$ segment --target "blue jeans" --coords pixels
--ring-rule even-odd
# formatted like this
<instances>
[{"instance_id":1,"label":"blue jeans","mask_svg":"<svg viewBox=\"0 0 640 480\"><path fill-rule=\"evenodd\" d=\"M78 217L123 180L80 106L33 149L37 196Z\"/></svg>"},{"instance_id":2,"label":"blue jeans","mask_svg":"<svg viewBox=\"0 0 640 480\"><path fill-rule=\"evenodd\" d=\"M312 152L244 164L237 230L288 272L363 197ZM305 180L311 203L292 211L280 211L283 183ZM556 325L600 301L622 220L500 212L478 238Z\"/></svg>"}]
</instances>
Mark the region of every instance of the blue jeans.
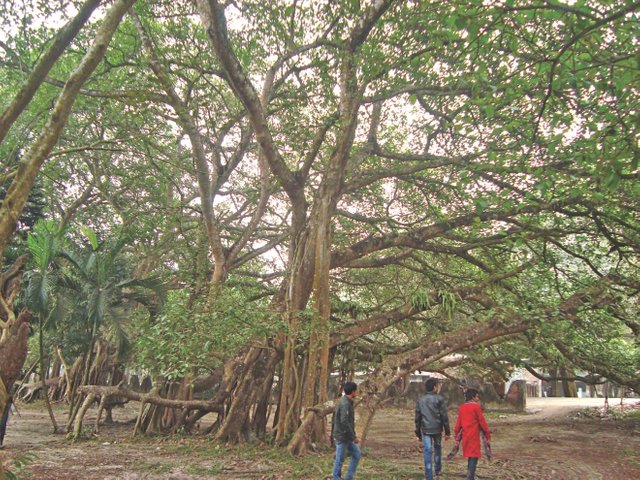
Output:
<instances>
[{"instance_id":1,"label":"blue jeans","mask_svg":"<svg viewBox=\"0 0 640 480\"><path fill-rule=\"evenodd\" d=\"M352 441L336 441L336 453L333 471L333 480L341 480L342 478L341 474L345 456L348 453L351 457L345 480L354 480L356 471L361 455L361 450L358 444L357 444Z\"/></svg>"},{"instance_id":2,"label":"blue jeans","mask_svg":"<svg viewBox=\"0 0 640 480\"><path fill-rule=\"evenodd\" d=\"M423 441L423 451L425 471L425 476L426 480L433 480L433 470L432 457L434 457L435 462L435 475L440 475L442 468L442 438L440 434L436 435L423 435L422 439Z\"/></svg>"},{"instance_id":3,"label":"blue jeans","mask_svg":"<svg viewBox=\"0 0 640 480\"><path fill-rule=\"evenodd\" d=\"M468 468L466 480L475 480L475 473L479 458L475 457L469 457L468 460Z\"/></svg>"}]
</instances>

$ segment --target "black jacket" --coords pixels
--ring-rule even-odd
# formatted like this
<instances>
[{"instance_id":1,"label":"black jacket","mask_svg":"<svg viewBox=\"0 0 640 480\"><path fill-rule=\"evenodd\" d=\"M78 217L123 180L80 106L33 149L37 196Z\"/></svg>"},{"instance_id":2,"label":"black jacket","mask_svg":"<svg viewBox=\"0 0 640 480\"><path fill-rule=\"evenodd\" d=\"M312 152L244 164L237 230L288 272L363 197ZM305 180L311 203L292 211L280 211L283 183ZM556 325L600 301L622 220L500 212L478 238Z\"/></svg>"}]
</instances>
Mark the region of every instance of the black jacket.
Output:
<instances>
[{"instance_id":1,"label":"black jacket","mask_svg":"<svg viewBox=\"0 0 640 480\"><path fill-rule=\"evenodd\" d=\"M448 415L445 401L443 397L433 392L428 392L417 401L415 412L415 433L418 438L422 438L422 435L438 435L442 433L443 429L446 435L450 435L450 428Z\"/></svg>"},{"instance_id":2,"label":"black jacket","mask_svg":"<svg viewBox=\"0 0 640 480\"><path fill-rule=\"evenodd\" d=\"M340 442L349 441L354 441L356 437L355 428L354 404L352 399L345 395L340 400L333 415L332 435L335 440Z\"/></svg>"}]
</instances>

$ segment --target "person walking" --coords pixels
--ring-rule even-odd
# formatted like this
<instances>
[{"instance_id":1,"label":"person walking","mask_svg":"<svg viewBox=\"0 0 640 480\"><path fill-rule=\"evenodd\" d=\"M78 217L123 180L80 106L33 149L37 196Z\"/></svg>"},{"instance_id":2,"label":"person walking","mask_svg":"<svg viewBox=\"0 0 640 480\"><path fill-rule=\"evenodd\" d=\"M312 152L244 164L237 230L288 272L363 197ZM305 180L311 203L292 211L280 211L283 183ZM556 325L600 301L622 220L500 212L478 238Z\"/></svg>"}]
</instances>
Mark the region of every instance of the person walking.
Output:
<instances>
[{"instance_id":1,"label":"person walking","mask_svg":"<svg viewBox=\"0 0 640 480\"><path fill-rule=\"evenodd\" d=\"M416 402L415 415L415 433L422 445L426 480L434 480L433 468L435 465L435 479L440 478L442 467L442 435L444 430L445 440L450 437L450 427L448 414L445 399L436 392L437 380L433 378L430 378L425 381L426 393Z\"/></svg>"},{"instance_id":2,"label":"person walking","mask_svg":"<svg viewBox=\"0 0 640 480\"><path fill-rule=\"evenodd\" d=\"M485 436L487 443L490 444L491 438L491 434L479 403L480 398L479 393L476 389L470 388L465 393L465 403L461 405L459 411L456 423L454 429L454 434L457 439L461 433L463 455L467 460L467 473L466 480L475 480L475 473L478 462L481 455L481 447L480 436L482 432Z\"/></svg>"},{"instance_id":3,"label":"person walking","mask_svg":"<svg viewBox=\"0 0 640 480\"><path fill-rule=\"evenodd\" d=\"M333 473L333 480L342 480L342 468L345 456L348 453L351 457L345 480L354 480L356 471L361 456L360 441L356 434L355 428L354 400L357 395L357 385L353 382L346 382L343 388L345 394L340 400L333 416L332 430L332 434L336 447L336 452Z\"/></svg>"}]
</instances>

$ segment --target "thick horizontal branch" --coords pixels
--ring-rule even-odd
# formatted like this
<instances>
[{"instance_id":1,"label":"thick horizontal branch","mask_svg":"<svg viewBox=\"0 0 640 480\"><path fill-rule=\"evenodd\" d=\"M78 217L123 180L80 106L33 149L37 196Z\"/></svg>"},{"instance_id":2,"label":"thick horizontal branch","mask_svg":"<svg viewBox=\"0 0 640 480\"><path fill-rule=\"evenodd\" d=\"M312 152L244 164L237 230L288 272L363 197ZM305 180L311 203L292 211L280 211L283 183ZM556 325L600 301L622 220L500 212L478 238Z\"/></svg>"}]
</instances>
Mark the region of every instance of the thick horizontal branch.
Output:
<instances>
[{"instance_id":1,"label":"thick horizontal branch","mask_svg":"<svg viewBox=\"0 0 640 480\"><path fill-rule=\"evenodd\" d=\"M371 377L362 393L362 397L367 396L379 399L384 398L389 387L393 385L397 379L405 377L406 375L446 356L497 338L523 332L542 322L549 323L564 320L574 321L578 318L577 313L586 306L595 308L612 301L607 289L612 279L605 277L589 287L577 292L561 303L548 308L545 313L534 319L524 318L514 312L507 312L503 315L495 317L491 322L474 325L450 333L435 341L431 341L409 353L395 358L390 357L384 361L382 365Z\"/></svg>"},{"instance_id":2,"label":"thick horizontal branch","mask_svg":"<svg viewBox=\"0 0 640 480\"><path fill-rule=\"evenodd\" d=\"M423 86L410 85L393 90L380 94L369 97L364 97L363 103L375 103L403 95L426 95L431 97L436 96L460 96L471 97L472 94L471 89L467 88L432 86Z\"/></svg>"},{"instance_id":3,"label":"thick horizontal branch","mask_svg":"<svg viewBox=\"0 0 640 480\"><path fill-rule=\"evenodd\" d=\"M120 385L116 386L109 386L89 385L78 388L81 393L98 395L106 397L120 397L132 400L170 408L191 409L196 409L209 412L224 413L224 407L222 403L203 400L174 400L161 397L156 393L152 392L148 393L138 393Z\"/></svg>"},{"instance_id":4,"label":"thick horizontal branch","mask_svg":"<svg viewBox=\"0 0 640 480\"><path fill-rule=\"evenodd\" d=\"M423 242L443 235L458 228L472 225L477 222L496 221L504 221L518 215L539 213L543 211L555 211L571 203L579 203L579 200L553 202L522 206L517 206L511 209L499 211L485 211L464 215L417 229L406 233L390 233L378 236L371 236L345 249L334 252L332 257L331 268L337 268L344 267L354 260L364 257L371 253L394 247L409 247L419 249Z\"/></svg>"},{"instance_id":5,"label":"thick horizontal branch","mask_svg":"<svg viewBox=\"0 0 640 480\"><path fill-rule=\"evenodd\" d=\"M568 376L559 376L545 375L539 372L529 365L525 365L524 368L535 377L541 380L549 382L556 381L581 381L589 385L602 384L606 381L603 377L599 375L595 375L579 376L579 375L567 377Z\"/></svg>"},{"instance_id":6,"label":"thick horizontal branch","mask_svg":"<svg viewBox=\"0 0 640 480\"><path fill-rule=\"evenodd\" d=\"M371 333L381 330L424 311L433 306L439 305L441 301L439 292L434 291L419 303L415 302L408 302L397 308L354 323L332 333L330 339L331 348L341 345L350 343L359 338ZM460 300L473 299L477 295L483 293L488 287L520 273L530 267L528 263L509 272L489 277L479 284L471 287L464 287L457 289L453 292Z\"/></svg>"}]
</instances>

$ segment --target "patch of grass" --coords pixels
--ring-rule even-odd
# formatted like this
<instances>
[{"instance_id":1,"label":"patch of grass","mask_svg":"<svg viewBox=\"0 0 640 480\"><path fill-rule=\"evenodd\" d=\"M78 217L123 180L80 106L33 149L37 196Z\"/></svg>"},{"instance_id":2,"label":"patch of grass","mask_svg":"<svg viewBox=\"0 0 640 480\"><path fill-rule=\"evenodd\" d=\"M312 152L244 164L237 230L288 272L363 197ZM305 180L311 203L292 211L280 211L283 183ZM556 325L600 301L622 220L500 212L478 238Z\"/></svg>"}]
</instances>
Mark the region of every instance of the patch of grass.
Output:
<instances>
[{"instance_id":1,"label":"patch of grass","mask_svg":"<svg viewBox=\"0 0 640 480\"><path fill-rule=\"evenodd\" d=\"M174 465L164 463L152 462L154 463L146 462L139 462L134 464L137 470L142 470L146 472L155 473L159 474L164 473L170 472L174 467Z\"/></svg>"},{"instance_id":2,"label":"patch of grass","mask_svg":"<svg viewBox=\"0 0 640 480\"><path fill-rule=\"evenodd\" d=\"M640 465L640 455L638 451L634 448L628 447L626 447L621 449L621 455L624 456L629 463L635 465Z\"/></svg>"},{"instance_id":3,"label":"patch of grass","mask_svg":"<svg viewBox=\"0 0 640 480\"><path fill-rule=\"evenodd\" d=\"M257 457L261 459L262 467L285 474L285 478L293 480L305 479L324 478L330 474L333 459L326 456L312 453L301 457L293 457L288 453L286 449L265 445L246 445L234 450L238 460L245 462L254 462Z\"/></svg>"},{"instance_id":4,"label":"patch of grass","mask_svg":"<svg viewBox=\"0 0 640 480\"><path fill-rule=\"evenodd\" d=\"M625 418L635 420L640 420L640 408L634 408L636 409L629 410L625 410L626 414L625 413Z\"/></svg>"},{"instance_id":5,"label":"patch of grass","mask_svg":"<svg viewBox=\"0 0 640 480\"><path fill-rule=\"evenodd\" d=\"M191 475L211 476L226 472L240 471L246 472L251 470L261 474L276 472L284 480L315 480L330 477L334 460L334 449L324 448L318 453L310 453L301 457L292 457L286 449L264 444L249 444L234 446L218 444L209 440L201 439L183 440L178 443L165 443L162 451L168 455L174 454L179 457L188 456L207 460L206 464L191 463L187 470ZM392 461L388 458L379 458L365 450L358 471L360 477L373 480L419 480L425 478L421 467L421 458L418 454L413 462ZM172 469L170 464L146 464L138 467L149 472L164 473ZM450 466L447 466L442 479L456 478ZM183 458L174 458L176 467L185 463ZM346 458L343 470L345 473L350 458Z\"/></svg>"},{"instance_id":6,"label":"patch of grass","mask_svg":"<svg viewBox=\"0 0 640 480\"><path fill-rule=\"evenodd\" d=\"M18 480L31 478L31 474L26 471L26 467L35 460L36 456L31 453L27 453L18 458L13 461L13 466L9 469L5 470L5 477L9 480Z\"/></svg>"},{"instance_id":7,"label":"patch of grass","mask_svg":"<svg viewBox=\"0 0 640 480\"><path fill-rule=\"evenodd\" d=\"M621 409L616 406L612 406L606 411L600 407L594 407L582 409L575 413L575 417L590 419L602 419L620 421L629 421L634 422L640 420L640 409L635 408L631 409L629 408Z\"/></svg>"},{"instance_id":8,"label":"patch of grass","mask_svg":"<svg viewBox=\"0 0 640 480\"><path fill-rule=\"evenodd\" d=\"M525 411L520 412L515 410L495 409L486 409L484 414L487 419L509 418L516 417L514 418L525 416L529 414Z\"/></svg>"},{"instance_id":9,"label":"patch of grass","mask_svg":"<svg viewBox=\"0 0 640 480\"><path fill-rule=\"evenodd\" d=\"M388 459L380 459L369 457L362 460L358 470L365 478L375 480L398 480L423 479L424 475L423 471L413 464L395 462L391 463ZM345 460L345 470L347 463Z\"/></svg>"},{"instance_id":10,"label":"patch of grass","mask_svg":"<svg viewBox=\"0 0 640 480\"><path fill-rule=\"evenodd\" d=\"M219 465L207 466L209 467L194 465L190 465L187 469L187 473L195 475L215 475L221 473L222 469Z\"/></svg>"}]
</instances>

